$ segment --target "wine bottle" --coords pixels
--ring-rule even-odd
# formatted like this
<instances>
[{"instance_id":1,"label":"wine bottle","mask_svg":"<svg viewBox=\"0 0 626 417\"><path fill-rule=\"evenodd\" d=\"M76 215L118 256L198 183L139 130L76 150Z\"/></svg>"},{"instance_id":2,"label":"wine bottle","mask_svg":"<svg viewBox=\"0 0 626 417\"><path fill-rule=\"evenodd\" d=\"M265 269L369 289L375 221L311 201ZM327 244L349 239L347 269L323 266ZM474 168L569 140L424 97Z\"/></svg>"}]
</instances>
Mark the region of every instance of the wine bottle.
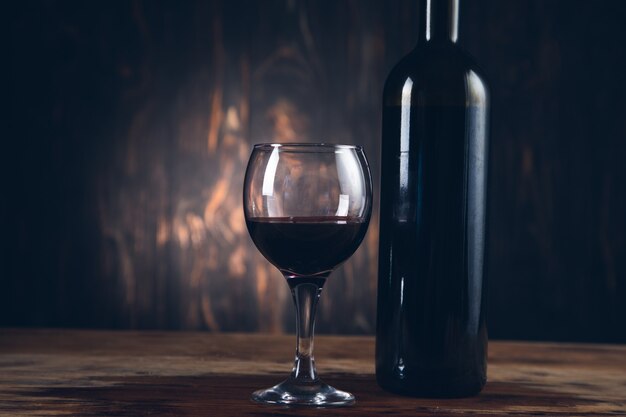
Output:
<instances>
[{"instance_id":1,"label":"wine bottle","mask_svg":"<svg viewBox=\"0 0 626 417\"><path fill-rule=\"evenodd\" d=\"M485 235L489 102L487 86L476 63L457 45L459 1L455 0L422 0L419 9L419 39L416 47L391 70L384 87L382 148L378 296L376 354L376 373L379 386L393 392L420 397L462 397L479 394L486 381L487 333L485 319Z\"/></svg>"}]
</instances>

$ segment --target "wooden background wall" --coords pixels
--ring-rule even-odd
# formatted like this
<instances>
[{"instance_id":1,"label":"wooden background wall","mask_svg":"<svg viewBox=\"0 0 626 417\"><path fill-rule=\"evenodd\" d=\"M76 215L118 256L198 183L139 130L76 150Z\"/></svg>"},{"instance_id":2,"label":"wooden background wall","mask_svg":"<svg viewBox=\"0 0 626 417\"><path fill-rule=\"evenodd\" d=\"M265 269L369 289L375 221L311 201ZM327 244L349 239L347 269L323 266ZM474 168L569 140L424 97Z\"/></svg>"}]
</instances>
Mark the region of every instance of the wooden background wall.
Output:
<instances>
[{"instance_id":1,"label":"wooden background wall","mask_svg":"<svg viewBox=\"0 0 626 417\"><path fill-rule=\"evenodd\" d=\"M0 325L135 328L204 329L215 331L287 331L293 329L293 313L287 286L251 245L241 214L241 182L251 143L272 140L326 141L364 144L377 178L382 84L390 68L416 41L417 6L415 0L344 0L332 1L266 0L72 2L50 1L14 2L6 10L9 46L3 66L8 69L2 141L2 246L0 268ZM492 338L613 341L626 342L626 44L626 1L466 0L462 2L460 40L485 69L491 83L493 106L489 238L489 325ZM373 222L363 247L328 283L320 307L319 332L372 333L375 325L377 222Z\"/></svg>"}]
</instances>

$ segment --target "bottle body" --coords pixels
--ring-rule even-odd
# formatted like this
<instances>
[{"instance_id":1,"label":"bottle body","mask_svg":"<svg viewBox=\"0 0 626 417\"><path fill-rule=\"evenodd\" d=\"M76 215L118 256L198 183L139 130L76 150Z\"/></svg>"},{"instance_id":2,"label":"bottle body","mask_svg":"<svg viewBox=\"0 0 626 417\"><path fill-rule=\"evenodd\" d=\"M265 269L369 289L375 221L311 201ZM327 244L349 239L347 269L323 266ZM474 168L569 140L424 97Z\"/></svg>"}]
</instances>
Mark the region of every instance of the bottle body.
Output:
<instances>
[{"instance_id":1,"label":"bottle body","mask_svg":"<svg viewBox=\"0 0 626 417\"><path fill-rule=\"evenodd\" d=\"M485 231L488 141L488 93L484 80L470 58L453 42L423 42L390 72L384 92L381 182L378 304L377 325L376 368L378 383L385 389L407 395L435 397L461 397L479 393L486 381L487 334L485 320Z\"/></svg>"}]
</instances>

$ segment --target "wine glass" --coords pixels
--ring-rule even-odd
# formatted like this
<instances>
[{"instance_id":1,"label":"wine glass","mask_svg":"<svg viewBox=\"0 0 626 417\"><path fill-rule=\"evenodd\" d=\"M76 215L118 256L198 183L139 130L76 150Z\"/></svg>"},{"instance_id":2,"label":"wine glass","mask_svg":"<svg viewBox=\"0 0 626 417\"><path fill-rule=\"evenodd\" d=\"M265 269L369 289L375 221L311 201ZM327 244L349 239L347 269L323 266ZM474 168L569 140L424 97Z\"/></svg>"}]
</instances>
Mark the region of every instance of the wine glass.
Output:
<instances>
[{"instance_id":1,"label":"wine glass","mask_svg":"<svg viewBox=\"0 0 626 417\"><path fill-rule=\"evenodd\" d=\"M322 382L317 375L313 353L313 338L316 307L322 288L331 272L354 253L363 239L370 219L372 203L372 181L368 163L361 146L322 144L286 143L282 144L259 144L254 146L247 168L244 185L244 209L247 228L256 246L266 259L279 269L284 276L291 290L297 313L296 330L297 334L296 357L291 375L283 382L270 388L254 392L251 399L262 403L295 405L326 406L350 405L354 402L354 395L336 389Z\"/></svg>"}]
</instances>

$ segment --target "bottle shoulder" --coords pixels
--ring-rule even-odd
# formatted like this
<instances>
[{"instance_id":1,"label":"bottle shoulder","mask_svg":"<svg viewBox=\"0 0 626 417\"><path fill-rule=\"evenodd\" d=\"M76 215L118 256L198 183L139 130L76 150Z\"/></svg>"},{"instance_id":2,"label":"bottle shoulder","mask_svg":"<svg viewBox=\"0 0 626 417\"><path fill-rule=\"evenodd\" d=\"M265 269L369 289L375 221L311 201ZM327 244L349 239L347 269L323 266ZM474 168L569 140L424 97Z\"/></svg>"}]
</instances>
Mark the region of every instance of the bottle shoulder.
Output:
<instances>
[{"instance_id":1,"label":"bottle shoulder","mask_svg":"<svg viewBox=\"0 0 626 417\"><path fill-rule=\"evenodd\" d=\"M399 105L403 94L410 90L413 96L418 97L427 102L438 101L450 102L450 104L487 105L489 92L483 72L472 57L458 45L450 43L441 45L418 45L414 50L399 61L391 70L386 80L384 90L384 105Z\"/></svg>"}]
</instances>

